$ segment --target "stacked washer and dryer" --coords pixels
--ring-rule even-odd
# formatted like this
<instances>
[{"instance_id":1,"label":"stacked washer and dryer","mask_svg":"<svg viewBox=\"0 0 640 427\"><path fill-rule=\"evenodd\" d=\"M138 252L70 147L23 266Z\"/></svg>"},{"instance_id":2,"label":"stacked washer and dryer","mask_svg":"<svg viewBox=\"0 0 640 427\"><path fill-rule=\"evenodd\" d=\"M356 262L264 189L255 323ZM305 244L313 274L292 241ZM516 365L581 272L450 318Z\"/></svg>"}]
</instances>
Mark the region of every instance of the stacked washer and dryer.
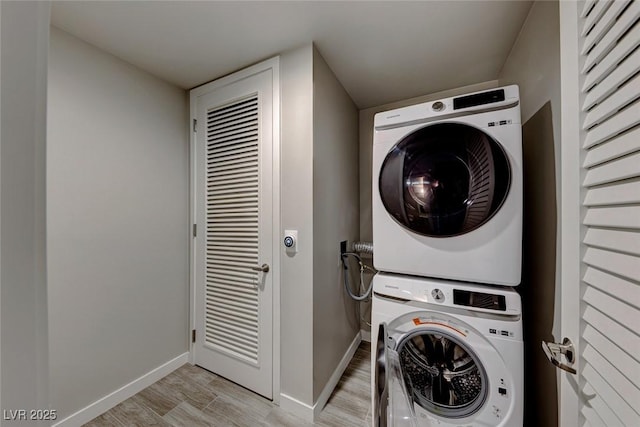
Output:
<instances>
[{"instance_id":1,"label":"stacked washer and dryer","mask_svg":"<svg viewBox=\"0 0 640 427\"><path fill-rule=\"evenodd\" d=\"M521 299L512 286L520 284L522 243L522 143L518 86L509 86L411 106L377 114L374 121L373 166L373 222L374 266L379 272L373 279L372 326L372 358L373 426L523 426L523 347Z\"/></svg>"}]
</instances>

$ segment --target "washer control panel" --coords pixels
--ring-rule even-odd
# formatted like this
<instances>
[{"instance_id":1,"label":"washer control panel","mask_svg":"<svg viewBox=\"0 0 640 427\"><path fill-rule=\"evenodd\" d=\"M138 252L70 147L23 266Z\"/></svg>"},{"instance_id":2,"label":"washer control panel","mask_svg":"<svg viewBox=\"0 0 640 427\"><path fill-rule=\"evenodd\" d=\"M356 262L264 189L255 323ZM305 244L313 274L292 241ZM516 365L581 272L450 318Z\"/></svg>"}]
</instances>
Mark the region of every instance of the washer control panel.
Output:
<instances>
[{"instance_id":1,"label":"washer control panel","mask_svg":"<svg viewBox=\"0 0 640 427\"><path fill-rule=\"evenodd\" d=\"M450 307L472 312L482 312L497 315L520 316L522 312L520 296L513 288L482 285L428 278L419 278L383 273L377 273L373 279L374 286L373 291L381 295L398 298L405 300L437 305L443 307Z\"/></svg>"},{"instance_id":2,"label":"washer control panel","mask_svg":"<svg viewBox=\"0 0 640 427\"><path fill-rule=\"evenodd\" d=\"M441 289L437 288L436 288L431 291L431 295L436 302L444 302L445 298L445 294L444 293Z\"/></svg>"}]
</instances>

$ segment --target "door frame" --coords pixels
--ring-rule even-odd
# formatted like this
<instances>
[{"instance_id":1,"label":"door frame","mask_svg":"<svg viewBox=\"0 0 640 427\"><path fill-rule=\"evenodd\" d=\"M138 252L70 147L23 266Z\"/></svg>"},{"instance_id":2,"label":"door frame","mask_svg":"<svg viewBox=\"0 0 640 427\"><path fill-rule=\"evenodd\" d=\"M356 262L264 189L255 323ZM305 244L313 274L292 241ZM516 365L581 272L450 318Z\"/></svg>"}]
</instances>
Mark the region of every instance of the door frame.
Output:
<instances>
[{"instance_id":1,"label":"door frame","mask_svg":"<svg viewBox=\"0 0 640 427\"><path fill-rule=\"evenodd\" d=\"M272 70L272 126L273 132L272 161L272 227L273 231L272 248L273 261L269 273L272 277L273 292L272 297L272 336L273 340L272 393L274 403L279 403L280 393L280 288L281 266L280 239L281 233L280 196L281 178L280 169L281 148L280 134L280 119L281 115L280 100L280 89L279 56L277 56L197 87L190 90L189 94L190 110L189 124L190 134L190 222L189 226L190 246L190 280L190 317L188 333L189 341L189 362L195 365L194 350L194 343L191 337L192 332L196 327L196 239L192 230L197 221L196 215L198 201L196 191L197 165L197 140L194 128L194 120L197 116L197 100L199 96L257 74L268 70ZM198 233L204 228L200 224Z\"/></svg>"},{"instance_id":2,"label":"door frame","mask_svg":"<svg viewBox=\"0 0 640 427\"><path fill-rule=\"evenodd\" d=\"M578 1L559 1L560 29L561 103L561 210L561 288L560 295L561 307L560 311L561 333L560 337L554 337L558 342L564 337L570 337L576 349L580 350L580 294L582 271L581 263L582 251L581 238L584 231L582 224L583 211L581 201L583 197L581 160L583 155L580 145L581 128L580 123L580 87L578 11ZM563 427L573 427L578 425L579 415L579 378L581 361L578 353L574 367L578 372L577 376L558 369L559 385L559 424Z\"/></svg>"}]
</instances>

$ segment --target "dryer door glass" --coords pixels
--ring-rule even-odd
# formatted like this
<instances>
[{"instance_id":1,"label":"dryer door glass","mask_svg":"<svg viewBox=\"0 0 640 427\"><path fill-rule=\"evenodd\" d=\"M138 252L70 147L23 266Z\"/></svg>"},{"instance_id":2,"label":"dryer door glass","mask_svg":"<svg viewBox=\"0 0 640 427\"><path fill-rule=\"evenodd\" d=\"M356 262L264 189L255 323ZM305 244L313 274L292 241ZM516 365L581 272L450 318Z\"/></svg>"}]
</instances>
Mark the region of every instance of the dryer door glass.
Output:
<instances>
[{"instance_id":1,"label":"dryer door glass","mask_svg":"<svg viewBox=\"0 0 640 427\"><path fill-rule=\"evenodd\" d=\"M448 237L467 233L483 225L500 209L509 191L511 176L508 158L500 144L480 129L459 123L440 123L421 128L402 139L388 154L382 165L379 178L380 195L385 208L397 222L416 233L433 237Z\"/></svg>"},{"instance_id":2,"label":"dryer door glass","mask_svg":"<svg viewBox=\"0 0 640 427\"><path fill-rule=\"evenodd\" d=\"M402 373L406 387L414 402L426 410L447 418L461 418L471 415L481 408L488 394L488 379L484 368L475 354L462 342L455 337L442 332L422 329L405 337L398 345L398 351Z\"/></svg>"}]
</instances>

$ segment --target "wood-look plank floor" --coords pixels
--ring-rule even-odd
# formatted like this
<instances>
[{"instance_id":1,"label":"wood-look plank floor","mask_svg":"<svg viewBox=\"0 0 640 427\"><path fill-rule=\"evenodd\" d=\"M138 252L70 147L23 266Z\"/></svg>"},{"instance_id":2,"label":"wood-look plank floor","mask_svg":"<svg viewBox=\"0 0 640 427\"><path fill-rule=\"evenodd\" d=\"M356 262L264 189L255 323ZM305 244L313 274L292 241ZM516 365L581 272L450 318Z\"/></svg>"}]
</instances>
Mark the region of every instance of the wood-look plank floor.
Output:
<instances>
[{"instance_id":1,"label":"wood-look plank floor","mask_svg":"<svg viewBox=\"0 0 640 427\"><path fill-rule=\"evenodd\" d=\"M370 358L370 345L364 342L359 347L324 409L315 423L306 422L282 410L271 402L225 379L199 367L187 364L86 424L85 427L157 426L162 427L180 426L261 427L273 426L282 427L306 427L311 426L334 427L366 427L371 425Z\"/></svg>"}]
</instances>

